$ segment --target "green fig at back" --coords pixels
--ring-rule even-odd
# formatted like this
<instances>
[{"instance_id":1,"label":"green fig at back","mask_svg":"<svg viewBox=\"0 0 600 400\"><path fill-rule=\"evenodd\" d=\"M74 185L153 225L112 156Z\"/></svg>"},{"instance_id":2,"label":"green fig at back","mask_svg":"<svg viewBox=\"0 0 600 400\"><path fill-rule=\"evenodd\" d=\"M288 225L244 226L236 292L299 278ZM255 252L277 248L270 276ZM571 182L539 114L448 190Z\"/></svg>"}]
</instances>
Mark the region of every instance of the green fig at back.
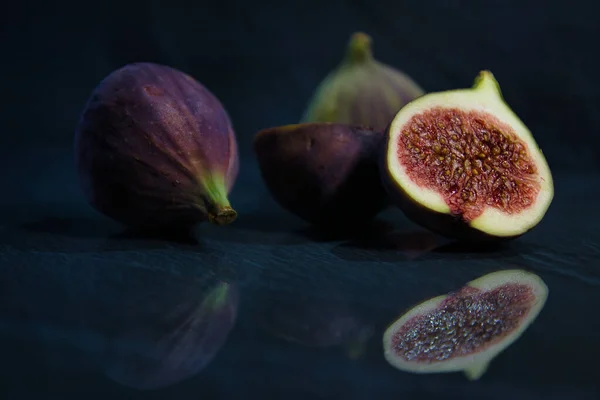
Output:
<instances>
[{"instance_id":1,"label":"green fig at back","mask_svg":"<svg viewBox=\"0 0 600 400\"><path fill-rule=\"evenodd\" d=\"M351 37L347 47L345 55L341 62L319 85L315 91L303 116L302 122L334 122L365 126L380 130L384 130L396 114L404 105L418 97L422 96L425 92L414 80L404 73L375 59L371 47L372 41L370 36L361 32L356 32Z\"/></svg>"}]
</instances>

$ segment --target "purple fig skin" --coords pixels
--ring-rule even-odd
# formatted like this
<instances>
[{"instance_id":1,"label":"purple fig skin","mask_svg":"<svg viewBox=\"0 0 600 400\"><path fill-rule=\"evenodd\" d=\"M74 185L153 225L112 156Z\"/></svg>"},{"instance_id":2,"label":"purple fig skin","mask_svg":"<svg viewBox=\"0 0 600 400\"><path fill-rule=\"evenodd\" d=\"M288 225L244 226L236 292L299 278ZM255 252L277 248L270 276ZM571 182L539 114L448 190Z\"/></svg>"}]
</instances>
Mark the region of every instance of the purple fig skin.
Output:
<instances>
[{"instance_id":1,"label":"purple fig skin","mask_svg":"<svg viewBox=\"0 0 600 400\"><path fill-rule=\"evenodd\" d=\"M386 149L391 138L390 125L385 131L384 144L380 150L379 164L381 180L391 202L395 205L404 213L407 218L416 224L426 228L432 232L445 237L453 238L459 241L484 244L488 244L495 243L499 244L508 242L522 235L508 236L500 237L488 234L479 230L472 228L464 223L460 218L447 214L441 213L428 209L419 203L415 201L397 184L391 175L387 161L386 153Z\"/></svg>"},{"instance_id":2,"label":"purple fig skin","mask_svg":"<svg viewBox=\"0 0 600 400\"><path fill-rule=\"evenodd\" d=\"M76 163L84 195L92 206L101 213L126 225L137 228L189 228L205 220L218 224L228 224L236 218L236 213L229 204L228 196L238 175L239 163L236 138L229 116L220 101L207 88L190 76L171 67L150 63L133 63L125 66L111 73L94 89L81 116L75 135L75 147Z\"/></svg>"},{"instance_id":3,"label":"purple fig skin","mask_svg":"<svg viewBox=\"0 0 600 400\"><path fill-rule=\"evenodd\" d=\"M383 132L340 123L302 123L265 129L257 134L254 141L254 148L263 180L274 199L285 209L313 225L327 227L361 224L371 219L388 205L388 199L380 180L377 159L378 150L383 136Z\"/></svg>"}]
</instances>

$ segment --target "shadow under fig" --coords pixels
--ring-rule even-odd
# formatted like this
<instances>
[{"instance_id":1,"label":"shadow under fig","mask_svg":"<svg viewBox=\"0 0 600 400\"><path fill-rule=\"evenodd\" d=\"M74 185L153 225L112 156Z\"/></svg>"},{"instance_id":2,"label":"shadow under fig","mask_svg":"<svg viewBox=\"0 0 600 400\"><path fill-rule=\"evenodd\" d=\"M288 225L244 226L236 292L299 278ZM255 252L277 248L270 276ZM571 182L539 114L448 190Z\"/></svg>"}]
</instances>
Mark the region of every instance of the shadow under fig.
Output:
<instances>
[{"instance_id":1,"label":"shadow under fig","mask_svg":"<svg viewBox=\"0 0 600 400\"><path fill-rule=\"evenodd\" d=\"M46 234L63 236L75 238L101 238L114 233L120 226L104 219L98 218L72 217L45 217L38 221L22 224L19 228L29 232L41 233Z\"/></svg>"},{"instance_id":2,"label":"shadow under fig","mask_svg":"<svg viewBox=\"0 0 600 400\"><path fill-rule=\"evenodd\" d=\"M98 250L99 244L107 237L119 232L122 227L112 221L101 218L73 217L57 217L35 216L30 221L10 224L0 229L0 242L14 249L22 251L47 252L76 253L94 252Z\"/></svg>"},{"instance_id":3,"label":"shadow under fig","mask_svg":"<svg viewBox=\"0 0 600 400\"><path fill-rule=\"evenodd\" d=\"M185 230L161 231L143 230L131 228L125 228L124 230L107 238L98 249L98 251L125 251L130 250L134 251L160 249L169 249L173 248L203 253L209 251L205 244L197 237L193 230Z\"/></svg>"},{"instance_id":4,"label":"shadow under fig","mask_svg":"<svg viewBox=\"0 0 600 400\"><path fill-rule=\"evenodd\" d=\"M197 230L199 237L211 239L223 242L227 242L243 244L280 245L294 245L306 243L310 241L309 239L294 233L294 229L302 223L287 213L277 211L271 212L264 210L255 210L246 212L239 212L237 219L227 226L215 226L208 223L200 224Z\"/></svg>"},{"instance_id":5,"label":"shadow under fig","mask_svg":"<svg viewBox=\"0 0 600 400\"><path fill-rule=\"evenodd\" d=\"M342 243L331 250L333 254L342 259L348 261L361 261L390 262L409 261L417 259L423 256L439 246L444 240L436 235L427 231L412 231L408 232L397 232L385 233L363 237Z\"/></svg>"},{"instance_id":6,"label":"shadow under fig","mask_svg":"<svg viewBox=\"0 0 600 400\"><path fill-rule=\"evenodd\" d=\"M434 251L435 253L446 254L472 253L479 254L488 254L499 253L510 249L510 244L506 242L477 243L459 242L451 242L438 247Z\"/></svg>"},{"instance_id":7,"label":"shadow under fig","mask_svg":"<svg viewBox=\"0 0 600 400\"><path fill-rule=\"evenodd\" d=\"M65 252L78 252L117 251L155 249L178 247L202 252L206 250L201 241L197 238L193 229L185 230L158 230L140 229L127 227L105 218L67 217L45 217L38 220L18 225L15 230L10 228L0 232L0 237L4 243L19 250L32 251Z\"/></svg>"},{"instance_id":8,"label":"shadow under fig","mask_svg":"<svg viewBox=\"0 0 600 400\"><path fill-rule=\"evenodd\" d=\"M492 259L518 257L528 254L536 252L537 247L536 245L526 241L522 238L518 238L513 240L487 243L474 243L453 241L440 246L432 250L431 257L436 258L444 258L448 259L463 258L467 256L472 259Z\"/></svg>"},{"instance_id":9,"label":"shadow under fig","mask_svg":"<svg viewBox=\"0 0 600 400\"><path fill-rule=\"evenodd\" d=\"M382 232L378 234L366 235L357 239L349 240L333 248L332 253L342 259L349 261L373 261L388 262L409 261L419 259L449 259L480 258L485 259L514 257L535 252L536 246L519 238L514 240L483 243L475 243L456 241L440 236L432 232L424 230L417 230L405 232Z\"/></svg>"},{"instance_id":10,"label":"shadow under fig","mask_svg":"<svg viewBox=\"0 0 600 400\"><path fill-rule=\"evenodd\" d=\"M334 226L322 226L308 225L296 231L296 233L314 242L329 242L355 240L356 241L365 240L369 240L369 238L380 237L388 233L392 232L394 228L392 224L386 221L379 219L375 219L361 223L351 223Z\"/></svg>"}]
</instances>

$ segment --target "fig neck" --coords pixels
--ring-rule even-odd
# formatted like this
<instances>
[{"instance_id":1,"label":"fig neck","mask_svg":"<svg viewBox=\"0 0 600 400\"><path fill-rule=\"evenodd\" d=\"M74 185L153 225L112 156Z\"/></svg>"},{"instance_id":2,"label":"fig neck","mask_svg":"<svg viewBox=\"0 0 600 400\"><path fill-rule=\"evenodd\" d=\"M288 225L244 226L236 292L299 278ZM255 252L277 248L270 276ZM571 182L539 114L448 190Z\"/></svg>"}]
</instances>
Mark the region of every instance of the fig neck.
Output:
<instances>
[{"instance_id":1,"label":"fig neck","mask_svg":"<svg viewBox=\"0 0 600 400\"><path fill-rule=\"evenodd\" d=\"M499 84L492 73L488 70L482 70L475 79L472 88L477 91L490 93L497 96L502 96Z\"/></svg>"},{"instance_id":2,"label":"fig neck","mask_svg":"<svg viewBox=\"0 0 600 400\"><path fill-rule=\"evenodd\" d=\"M209 222L218 225L227 225L233 222L237 217L237 212L230 206L224 177L209 175L204 178L201 182L205 190L204 207L208 215Z\"/></svg>"},{"instance_id":3,"label":"fig neck","mask_svg":"<svg viewBox=\"0 0 600 400\"><path fill-rule=\"evenodd\" d=\"M357 32L352 35L348 44L344 60L344 65L351 65L369 63L374 61L372 50L372 40L370 36L361 32Z\"/></svg>"}]
</instances>

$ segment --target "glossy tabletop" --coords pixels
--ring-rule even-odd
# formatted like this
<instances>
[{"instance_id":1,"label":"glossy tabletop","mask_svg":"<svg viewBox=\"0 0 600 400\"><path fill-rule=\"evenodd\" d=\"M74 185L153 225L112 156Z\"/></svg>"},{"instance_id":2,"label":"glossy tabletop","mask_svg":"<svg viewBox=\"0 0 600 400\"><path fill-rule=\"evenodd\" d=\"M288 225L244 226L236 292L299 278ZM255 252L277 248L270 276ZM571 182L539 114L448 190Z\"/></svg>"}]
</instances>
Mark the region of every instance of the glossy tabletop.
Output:
<instances>
[{"instance_id":1,"label":"glossy tabletop","mask_svg":"<svg viewBox=\"0 0 600 400\"><path fill-rule=\"evenodd\" d=\"M247 159L231 199L240 216L231 226L200 225L190 236L164 238L144 236L127 230L92 210L83 200L79 192L68 148L13 154L24 168L6 176L5 187L13 187L0 204L0 346L3 363L0 399L269 399L431 399L594 399L599 395L600 322L597 317L600 304L600 209L596 206L600 193L600 175L556 174L556 200L538 228L501 248L477 249L434 236L408 221L397 209L384 211L371 226L357 231L328 234L317 232L276 205L269 196L252 161ZM386 327L411 306L430 297L445 294L488 272L519 267L537 273L549 287L549 299L539 316L519 340L494 359L484 377L471 383L460 373L417 375L396 370L383 359L382 334Z\"/></svg>"}]
</instances>

